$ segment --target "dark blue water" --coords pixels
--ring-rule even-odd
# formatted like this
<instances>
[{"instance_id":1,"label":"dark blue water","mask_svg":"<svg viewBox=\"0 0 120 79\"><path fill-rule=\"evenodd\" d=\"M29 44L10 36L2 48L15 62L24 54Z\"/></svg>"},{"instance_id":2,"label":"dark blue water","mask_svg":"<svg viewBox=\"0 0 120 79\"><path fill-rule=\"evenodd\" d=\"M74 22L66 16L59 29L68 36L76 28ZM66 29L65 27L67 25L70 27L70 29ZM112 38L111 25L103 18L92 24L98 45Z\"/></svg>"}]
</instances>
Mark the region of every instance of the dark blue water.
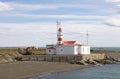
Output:
<instances>
[{"instance_id":1,"label":"dark blue water","mask_svg":"<svg viewBox=\"0 0 120 79\"><path fill-rule=\"evenodd\" d=\"M31 79L120 79L120 64L115 64L111 65L108 65L95 67L82 69L74 71L67 72L61 73L51 74L47 74L42 76L38 76L33 78L28 78Z\"/></svg>"},{"instance_id":2,"label":"dark blue water","mask_svg":"<svg viewBox=\"0 0 120 79\"><path fill-rule=\"evenodd\" d=\"M120 47L91 47L91 50L109 50L113 51L120 52Z\"/></svg>"}]
</instances>

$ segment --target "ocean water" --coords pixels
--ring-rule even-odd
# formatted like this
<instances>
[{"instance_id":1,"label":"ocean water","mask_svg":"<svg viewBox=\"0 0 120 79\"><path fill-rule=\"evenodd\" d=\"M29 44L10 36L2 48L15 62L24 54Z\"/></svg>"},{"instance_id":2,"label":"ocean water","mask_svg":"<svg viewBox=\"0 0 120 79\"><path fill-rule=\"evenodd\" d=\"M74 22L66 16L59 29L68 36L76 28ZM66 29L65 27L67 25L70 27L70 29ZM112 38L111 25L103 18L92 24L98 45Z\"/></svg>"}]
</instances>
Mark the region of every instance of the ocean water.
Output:
<instances>
[{"instance_id":1,"label":"ocean water","mask_svg":"<svg viewBox=\"0 0 120 79\"><path fill-rule=\"evenodd\" d=\"M120 79L120 64L113 64L111 65L99 66L88 68L86 68L78 70L67 72L62 73L46 74L44 75L31 78L28 79Z\"/></svg>"},{"instance_id":2,"label":"ocean water","mask_svg":"<svg viewBox=\"0 0 120 79\"><path fill-rule=\"evenodd\" d=\"M113 51L120 52L120 47L91 47L91 50L109 50Z\"/></svg>"}]
</instances>

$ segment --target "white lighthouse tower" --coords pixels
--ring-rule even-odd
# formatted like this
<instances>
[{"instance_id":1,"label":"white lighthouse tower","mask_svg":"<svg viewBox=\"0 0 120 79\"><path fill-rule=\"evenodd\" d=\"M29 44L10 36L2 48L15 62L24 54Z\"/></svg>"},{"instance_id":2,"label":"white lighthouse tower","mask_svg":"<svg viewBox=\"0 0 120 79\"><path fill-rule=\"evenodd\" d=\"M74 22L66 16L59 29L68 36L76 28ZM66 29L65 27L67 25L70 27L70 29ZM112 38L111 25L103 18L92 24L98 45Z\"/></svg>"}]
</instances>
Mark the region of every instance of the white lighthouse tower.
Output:
<instances>
[{"instance_id":1,"label":"white lighthouse tower","mask_svg":"<svg viewBox=\"0 0 120 79\"><path fill-rule=\"evenodd\" d=\"M61 26L61 23L57 21L57 45L59 46L63 45L63 38Z\"/></svg>"}]
</instances>

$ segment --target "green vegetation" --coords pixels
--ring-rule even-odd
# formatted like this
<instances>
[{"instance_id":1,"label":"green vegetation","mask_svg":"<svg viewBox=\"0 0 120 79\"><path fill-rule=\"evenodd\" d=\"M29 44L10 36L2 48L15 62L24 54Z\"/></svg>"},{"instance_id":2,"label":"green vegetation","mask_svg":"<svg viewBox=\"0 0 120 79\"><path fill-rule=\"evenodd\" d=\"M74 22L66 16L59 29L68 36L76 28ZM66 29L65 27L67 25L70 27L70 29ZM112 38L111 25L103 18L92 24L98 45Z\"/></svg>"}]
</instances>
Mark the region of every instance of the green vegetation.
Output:
<instances>
[{"instance_id":1,"label":"green vegetation","mask_svg":"<svg viewBox=\"0 0 120 79\"><path fill-rule=\"evenodd\" d=\"M39 48L37 49L36 49L32 52L36 55L45 55L46 54L46 50L45 49L41 49Z\"/></svg>"},{"instance_id":2,"label":"green vegetation","mask_svg":"<svg viewBox=\"0 0 120 79\"><path fill-rule=\"evenodd\" d=\"M20 56L22 55L18 53L17 48L12 48L8 49L4 48L1 48L0 51L0 55L6 55L7 54L13 57Z\"/></svg>"},{"instance_id":3,"label":"green vegetation","mask_svg":"<svg viewBox=\"0 0 120 79\"><path fill-rule=\"evenodd\" d=\"M0 48L0 55L4 55L7 54L13 57L19 56L23 56L22 55L18 53L18 48L8 48L10 49L6 48ZM39 48L34 50L33 49L33 53L36 55L42 55L46 54L45 51L45 49L41 49ZM23 47L23 49L24 49L24 48Z\"/></svg>"},{"instance_id":4,"label":"green vegetation","mask_svg":"<svg viewBox=\"0 0 120 79\"><path fill-rule=\"evenodd\" d=\"M21 57L23 55L19 53L18 52L18 48L0 48L0 63L6 62L10 62L14 61L14 58L17 57ZM44 55L45 53L45 49L41 49L40 48L36 49L32 51L34 55ZM24 48L23 47L23 49L24 49Z\"/></svg>"}]
</instances>

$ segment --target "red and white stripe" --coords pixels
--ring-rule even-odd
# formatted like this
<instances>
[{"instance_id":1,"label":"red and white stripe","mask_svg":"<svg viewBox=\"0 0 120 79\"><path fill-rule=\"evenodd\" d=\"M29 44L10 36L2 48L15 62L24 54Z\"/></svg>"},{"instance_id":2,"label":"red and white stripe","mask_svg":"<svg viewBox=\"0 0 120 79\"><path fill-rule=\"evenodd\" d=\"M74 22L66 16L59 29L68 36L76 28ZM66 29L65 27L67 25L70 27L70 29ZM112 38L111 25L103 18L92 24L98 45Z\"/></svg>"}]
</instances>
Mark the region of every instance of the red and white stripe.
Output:
<instances>
[{"instance_id":1,"label":"red and white stripe","mask_svg":"<svg viewBox=\"0 0 120 79\"><path fill-rule=\"evenodd\" d=\"M60 22L57 22L57 42L58 40L57 44L60 45L64 44L63 43L63 38L61 26Z\"/></svg>"}]
</instances>

